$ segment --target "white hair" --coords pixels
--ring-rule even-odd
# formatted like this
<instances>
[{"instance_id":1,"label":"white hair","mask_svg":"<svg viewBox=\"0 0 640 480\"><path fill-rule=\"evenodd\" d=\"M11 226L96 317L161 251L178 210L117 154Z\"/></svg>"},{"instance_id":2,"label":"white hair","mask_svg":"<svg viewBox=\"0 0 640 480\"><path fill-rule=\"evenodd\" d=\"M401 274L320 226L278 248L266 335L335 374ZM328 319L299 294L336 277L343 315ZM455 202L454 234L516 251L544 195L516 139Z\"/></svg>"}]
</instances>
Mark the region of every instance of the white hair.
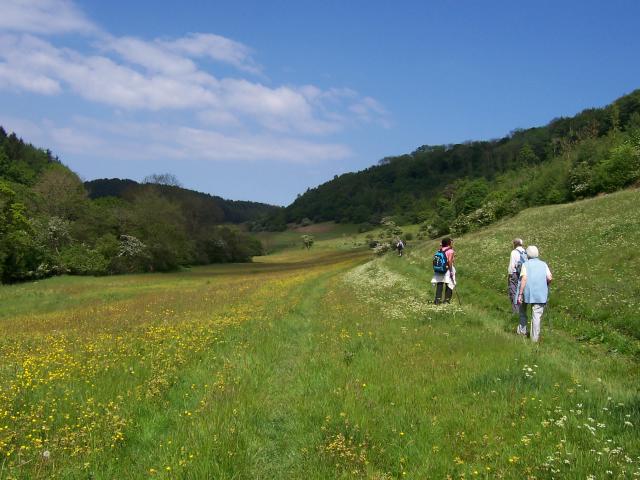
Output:
<instances>
[{"instance_id":1,"label":"white hair","mask_svg":"<svg viewBox=\"0 0 640 480\"><path fill-rule=\"evenodd\" d=\"M516 246L523 246L523 240L520 238L515 238L513 241L513 245Z\"/></svg>"},{"instance_id":2,"label":"white hair","mask_svg":"<svg viewBox=\"0 0 640 480\"><path fill-rule=\"evenodd\" d=\"M538 247L531 245L526 249L526 253L529 259L530 258L537 258L539 255Z\"/></svg>"}]
</instances>

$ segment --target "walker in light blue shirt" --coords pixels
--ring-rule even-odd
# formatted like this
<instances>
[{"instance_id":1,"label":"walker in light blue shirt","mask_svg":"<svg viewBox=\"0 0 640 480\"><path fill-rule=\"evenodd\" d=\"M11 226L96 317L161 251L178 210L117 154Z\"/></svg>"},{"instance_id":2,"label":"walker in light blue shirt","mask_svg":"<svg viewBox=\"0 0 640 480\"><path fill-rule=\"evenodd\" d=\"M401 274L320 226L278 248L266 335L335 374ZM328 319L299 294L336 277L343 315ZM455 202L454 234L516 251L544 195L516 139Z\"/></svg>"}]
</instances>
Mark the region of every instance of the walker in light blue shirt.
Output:
<instances>
[{"instance_id":1,"label":"walker in light blue shirt","mask_svg":"<svg viewBox=\"0 0 640 480\"><path fill-rule=\"evenodd\" d=\"M548 299L548 290L547 275L548 267L546 263L538 258L533 258L524 263L524 267L526 270L526 274L527 280L523 294L524 303L531 304L546 304ZM520 290L520 284L517 289Z\"/></svg>"}]
</instances>

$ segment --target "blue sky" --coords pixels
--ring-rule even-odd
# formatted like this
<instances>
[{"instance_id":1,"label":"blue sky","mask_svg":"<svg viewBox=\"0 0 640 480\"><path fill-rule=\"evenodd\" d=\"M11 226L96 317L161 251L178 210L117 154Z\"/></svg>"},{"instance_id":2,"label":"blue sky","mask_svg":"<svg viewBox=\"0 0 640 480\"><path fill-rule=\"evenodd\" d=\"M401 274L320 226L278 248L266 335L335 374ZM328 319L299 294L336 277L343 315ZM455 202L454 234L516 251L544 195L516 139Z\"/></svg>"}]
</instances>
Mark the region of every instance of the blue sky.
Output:
<instances>
[{"instance_id":1,"label":"blue sky","mask_svg":"<svg viewBox=\"0 0 640 480\"><path fill-rule=\"evenodd\" d=\"M587 107L602 106L640 86L640 38L637 34L640 2L632 1L422 1L385 2L376 0L324 1L142 1L0 0L0 124L38 146L50 149L85 179L119 177L139 180L151 173L173 172L186 187L230 198L288 204L299 194L339 174L366 168L386 156L410 152L419 146L501 137L516 128L544 125L554 117L572 115Z\"/></svg>"}]
</instances>

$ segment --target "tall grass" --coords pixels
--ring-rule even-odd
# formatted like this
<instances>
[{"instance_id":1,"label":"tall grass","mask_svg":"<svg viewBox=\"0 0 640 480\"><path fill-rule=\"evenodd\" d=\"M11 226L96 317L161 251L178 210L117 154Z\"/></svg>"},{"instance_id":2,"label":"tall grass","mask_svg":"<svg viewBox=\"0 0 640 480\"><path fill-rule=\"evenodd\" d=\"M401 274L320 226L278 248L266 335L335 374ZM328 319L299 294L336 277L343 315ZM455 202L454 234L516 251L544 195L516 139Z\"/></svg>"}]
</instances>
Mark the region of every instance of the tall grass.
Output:
<instances>
[{"instance_id":1,"label":"tall grass","mask_svg":"<svg viewBox=\"0 0 640 480\"><path fill-rule=\"evenodd\" d=\"M638 262L627 242L637 230L637 214L617 211L637 203L637 192L626 192L587 202L528 211L509 221L458 240L461 305L433 306L429 263L435 243L408 249L405 257L389 256L373 260L363 251L331 250L329 237L326 248L284 251L253 265L223 265L174 274L85 279L67 277L0 289L0 478L95 478L293 479L366 478L632 478L640 476L638 368L634 335L620 318L634 318L636 303L601 302L587 308L608 283L590 276L607 264L600 228L618 231L613 244L631 260L620 270L627 282L613 293L631 295L639 285L632 273ZM538 244L555 274L550 316L543 319L543 340L538 346L514 335L515 325L504 293L510 240L515 234ZM586 251L594 252L594 264L581 261ZM603 339L589 336L593 328L606 333Z\"/></svg>"}]
</instances>

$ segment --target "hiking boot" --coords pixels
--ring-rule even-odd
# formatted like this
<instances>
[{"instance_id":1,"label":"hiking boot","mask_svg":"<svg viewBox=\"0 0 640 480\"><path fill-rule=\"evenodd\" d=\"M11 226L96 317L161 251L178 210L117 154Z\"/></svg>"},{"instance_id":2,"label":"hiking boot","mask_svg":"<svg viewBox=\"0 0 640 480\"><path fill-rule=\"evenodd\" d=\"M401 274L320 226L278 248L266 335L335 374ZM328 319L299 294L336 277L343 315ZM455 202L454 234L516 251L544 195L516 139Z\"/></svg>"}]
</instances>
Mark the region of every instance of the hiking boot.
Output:
<instances>
[{"instance_id":1,"label":"hiking boot","mask_svg":"<svg viewBox=\"0 0 640 480\"><path fill-rule=\"evenodd\" d=\"M526 327L521 327L523 326L518 325L517 330L517 335L522 335L526 336L527 334L527 332Z\"/></svg>"}]
</instances>

